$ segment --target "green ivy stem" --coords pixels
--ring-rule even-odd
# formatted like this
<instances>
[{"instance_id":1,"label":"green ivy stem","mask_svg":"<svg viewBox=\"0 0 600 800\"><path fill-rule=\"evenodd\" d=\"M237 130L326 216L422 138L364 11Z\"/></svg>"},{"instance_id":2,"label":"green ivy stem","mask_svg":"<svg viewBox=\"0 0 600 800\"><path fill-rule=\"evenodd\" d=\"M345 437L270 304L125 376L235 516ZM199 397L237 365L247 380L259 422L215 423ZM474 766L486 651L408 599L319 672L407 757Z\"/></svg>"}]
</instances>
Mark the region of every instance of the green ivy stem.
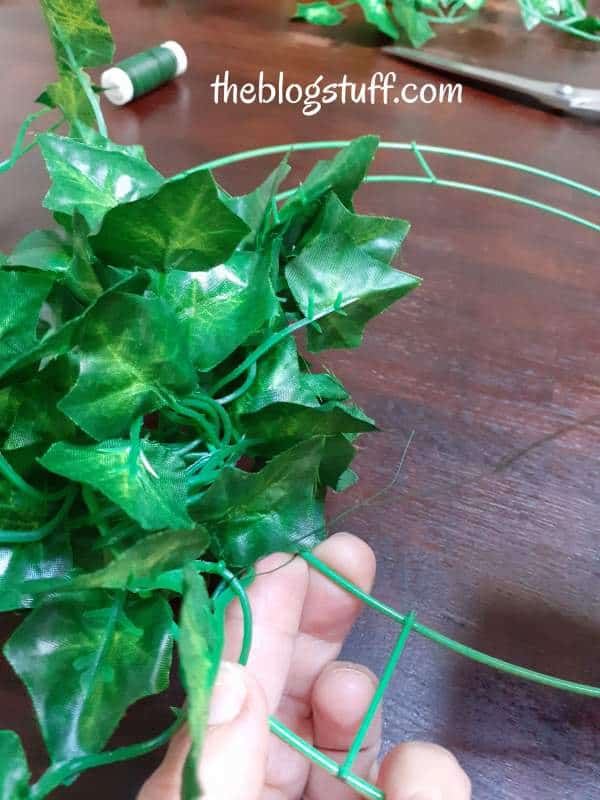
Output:
<instances>
[{"instance_id":1,"label":"green ivy stem","mask_svg":"<svg viewBox=\"0 0 600 800\"><path fill-rule=\"evenodd\" d=\"M32 123L40 117L53 111L51 108L44 108L28 115L23 122L19 129L11 154L8 159L0 163L0 172L5 171L11 168L21 156L35 145L35 141L22 150L22 146L29 128Z\"/></svg>"},{"instance_id":2,"label":"green ivy stem","mask_svg":"<svg viewBox=\"0 0 600 800\"><path fill-rule=\"evenodd\" d=\"M63 503L55 516L44 525L36 529L27 531L22 531L0 530L0 544L20 544L38 542L43 540L55 530L67 516L75 499L77 492L76 488L70 487L66 495Z\"/></svg>"},{"instance_id":3,"label":"green ivy stem","mask_svg":"<svg viewBox=\"0 0 600 800\"><path fill-rule=\"evenodd\" d=\"M228 445L232 439L239 440L239 433L234 428L228 413L218 402L208 395L202 397L194 396L186 398L182 402L182 404L191 406L200 410L207 410L217 422L221 424L223 430L222 443Z\"/></svg>"},{"instance_id":4,"label":"green ivy stem","mask_svg":"<svg viewBox=\"0 0 600 800\"><path fill-rule=\"evenodd\" d=\"M178 713L176 721L162 733L155 737L144 742L97 754L82 756L67 762L58 763L50 767L44 774L37 783L32 786L28 800L42 800L55 790L69 783L80 774L92 768L103 766L133 759L150 753L166 745L173 736L183 725L185 721L185 714Z\"/></svg>"},{"instance_id":5,"label":"green ivy stem","mask_svg":"<svg viewBox=\"0 0 600 800\"><path fill-rule=\"evenodd\" d=\"M215 398L217 403L224 406L238 399L245 394L255 381L257 373L257 364L253 363L250 367L243 383L238 388L227 395L220 398Z\"/></svg>"},{"instance_id":6,"label":"green ivy stem","mask_svg":"<svg viewBox=\"0 0 600 800\"><path fill-rule=\"evenodd\" d=\"M213 445L218 447L219 443L218 431L209 423L203 415L172 398L170 402L172 410L181 416L186 417L193 420L197 425L207 436L207 440Z\"/></svg>"},{"instance_id":7,"label":"green ivy stem","mask_svg":"<svg viewBox=\"0 0 600 800\"><path fill-rule=\"evenodd\" d=\"M149 740L102 753L80 756L67 762L58 763L50 767L35 785L30 788L29 800L41 800L60 787L68 784L80 774L90 769L133 759L146 755L166 745L173 736L183 725L186 719L185 709L176 710L177 718L165 731ZM230 589L233 595L239 600L243 619L243 636L239 661L243 665L247 664L252 642L252 613L249 599L242 581L233 574L223 562L196 561L194 564L200 572L219 575L223 582L214 596L222 596L224 588Z\"/></svg>"},{"instance_id":8,"label":"green ivy stem","mask_svg":"<svg viewBox=\"0 0 600 800\"><path fill-rule=\"evenodd\" d=\"M23 493L34 499L42 501L49 501L61 499L67 494L65 489L55 492L49 493L41 491L27 483L16 471L0 451L0 473L19 490Z\"/></svg>"}]
</instances>

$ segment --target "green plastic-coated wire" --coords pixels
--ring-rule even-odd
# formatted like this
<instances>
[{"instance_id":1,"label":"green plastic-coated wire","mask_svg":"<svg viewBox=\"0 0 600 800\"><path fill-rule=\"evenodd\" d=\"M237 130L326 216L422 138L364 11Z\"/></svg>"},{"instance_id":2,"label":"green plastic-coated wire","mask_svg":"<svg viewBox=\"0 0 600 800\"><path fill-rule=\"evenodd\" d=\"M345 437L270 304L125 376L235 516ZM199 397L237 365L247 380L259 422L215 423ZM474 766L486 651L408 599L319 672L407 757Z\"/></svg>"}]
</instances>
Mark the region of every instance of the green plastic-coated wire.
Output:
<instances>
[{"instance_id":1,"label":"green plastic-coated wire","mask_svg":"<svg viewBox=\"0 0 600 800\"><path fill-rule=\"evenodd\" d=\"M350 772L352 766L360 750L382 700L400 658L406 646L410 634L414 626L416 615L413 610L407 616L395 646L385 668L371 702L351 745L346 758L340 767L338 773L340 778L345 779Z\"/></svg>"},{"instance_id":2,"label":"green plastic-coated wire","mask_svg":"<svg viewBox=\"0 0 600 800\"><path fill-rule=\"evenodd\" d=\"M485 665L510 674L516 677L558 689L591 697L600 698L600 687L595 687L554 677L512 664L481 652L453 640L436 631L415 621L412 627L416 632L461 655ZM405 625L407 621L407 617L363 591L328 566L308 550L300 554L310 565L327 577L333 582L369 606L400 624Z\"/></svg>"}]
</instances>

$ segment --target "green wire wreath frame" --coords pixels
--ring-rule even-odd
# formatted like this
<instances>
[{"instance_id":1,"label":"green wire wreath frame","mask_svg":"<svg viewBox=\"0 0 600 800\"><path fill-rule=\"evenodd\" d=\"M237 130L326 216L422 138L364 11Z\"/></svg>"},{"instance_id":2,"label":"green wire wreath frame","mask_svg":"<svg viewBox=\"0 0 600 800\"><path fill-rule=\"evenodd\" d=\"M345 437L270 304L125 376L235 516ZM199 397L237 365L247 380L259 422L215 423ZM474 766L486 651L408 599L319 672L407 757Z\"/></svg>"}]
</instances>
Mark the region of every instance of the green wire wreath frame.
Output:
<instances>
[{"instance_id":1,"label":"green wire wreath frame","mask_svg":"<svg viewBox=\"0 0 600 800\"><path fill-rule=\"evenodd\" d=\"M270 728L273 733L316 765L341 780L361 796L373 800L386 800L381 790L352 771L353 765L410 636L414 632L468 659L519 678L556 689L600 699L600 688L551 676L501 660L456 641L417 621L415 611L403 614L357 587L309 551L303 550L297 553L307 564L368 606L395 622L401 629L382 674L377 689L344 761L341 765L323 753L274 718L270 718ZM381 142L380 148L412 153L421 172L417 174L376 174L365 177L365 183L424 184L479 193L530 207L568 220L600 233L599 223L528 196L519 195L491 187L441 178L431 168L424 154L432 154L478 161L518 171L558 184L600 200L600 190L593 187L526 164L470 151L412 143L399 142ZM177 710L175 722L161 734L147 741L101 753L83 756L49 768L31 790L30 800L40 800L61 785L66 785L82 772L95 767L129 760L149 753L165 745L185 721L185 713ZM198 561L194 563L200 573L216 574L221 581L213 596L216 612L222 617L227 603L235 598L240 602L244 623L243 638L239 660L243 665L248 662L252 640L252 612L245 586L253 577L252 572L242 576L235 576L222 561L217 563ZM272 146L241 152L211 161L181 173L180 177L204 169L215 169L250 159L284 153L324 149L337 149L348 145L349 141L321 141ZM11 167L20 148L18 143L12 157L0 165L0 172ZM230 379L242 374L251 364L242 363ZM293 193L294 189L279 194L275 201L282 200ZM277 203L273 203L273 213L277 215Z\"/></svg>"},{"instance_id":2,"label":"green wire wreath frame","mask_svg":"<svg viewBox=\"0 0 600 800\"><path fill-rule=\"evenodd\" d=\"M600 699L600 688L561 679L509 663L462 644L418 622L414 611L404 615L357 587L310 552L304 551L299 554L310 566L328 578L338 586L399 625L400 632L382 674L376 691L344 761L340 764L324 754L273 717L270 721L271 732L330 774L341 780L363 797L373 800L384 800L384 792L351 771L370 726L412 632L417 633L458 654L484 665L520 678L557 689ZM423 174L404 175L376 174L365 177L366 183L400 183L429 184L442 188L458 189L483 194L528 206L566 219L600 233L600 224L544 202L491 187L439 178L424 157L426 153L479 161L526 173L547 180L600 199L600 190L545 170L517 162L469 151L413 143L381 142L380 148L412 152ZM339 148L348 145L349 141L323 141L266 147L239 153L208 162L195 169L215 169L249 159L295 151ZM247 600L242 605L246 632L251 631L251 612ZM244 664L249 652L251 634L248 635L239 660ZM292 194L294 189L278 195L278 201Z\"/></svg>"}]
</instances>

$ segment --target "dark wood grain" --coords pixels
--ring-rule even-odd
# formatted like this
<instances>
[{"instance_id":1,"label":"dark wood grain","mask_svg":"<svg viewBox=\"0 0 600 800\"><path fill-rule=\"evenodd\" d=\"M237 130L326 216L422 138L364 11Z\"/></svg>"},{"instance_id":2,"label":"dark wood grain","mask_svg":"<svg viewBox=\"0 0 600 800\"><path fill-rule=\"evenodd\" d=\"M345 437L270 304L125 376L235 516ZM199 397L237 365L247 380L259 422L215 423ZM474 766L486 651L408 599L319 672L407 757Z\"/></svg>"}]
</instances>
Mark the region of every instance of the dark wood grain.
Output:
<instances>
[{"instance_id":1,"label":"dark wood grain","mask_svg":"<svg viewBox=\"0 0 600 800\"><path fill-rule=\"evenodd\" d=\"M359 487L331 503L332 514L387 484L413 430L414 436L399 483L375 506L364 508L343 523L369 540L379 556L378 595L402 609L415 608L422 621L493 655L572 680L600 684L600 617L598 524L600 516L600 368L598 235L572 224L497 200L429 187L369 186L360 191L362 211L408 217L414 224L403 255L406 268L424 277L423 288L373 323L361 352L326 355L323 359L352 389L358 402L379 420L383 432L361 442ZM599 129L581 121L519 105L470 87L461 106L357 107L336 105L309 119L289 106L214 106L208 83L227 67L236 81L253 80L261 67L272 74L284 68L290 80L306 82L321 74L367 81L374 71L395 69L405 80L438 81L435 75L388 59L374 47L383 41L357 21L337 30L318 30L287 21L293 2L190 0L106 0L103 4L123 57L169 37L179 39L189 50L192 65L186 77L124 109L107 108L109 127L116 140L143 143L157 167L170 174L209 158L251 147L309 139L341 139L372 131L386 138L474 149L536 165L600 185ZM386 745L406 737L432 739L452 748L470 772L478 800L591 800L599 794L600 704L504 677L412 638L387 700ZM579 84L599 84L600 54L594 47L545 30L526 35L512 10L498 2L477 21L445 33L431 46L441 52L459 52L488 65ZM35 3L0 1L1 96L0 139L6 149L39 90L53 75L50 51ZM7 250L27 231L48 221L38 202L48 182L38 158L33 154L0 180L0 249ZM431 161L441 175L533 195L598 220L598 203L575 192L481 165L438 158ZM55 797L130 799L158 757L94 773ZM1 725L23 734L35 773L43 769L44 757L24 691L3 661L0 674ZM394 640L394 626L373 614L363 615L346 653L380 671ZM121 744L160 730L178 693L144 702L130 714L114 742ZM274 162L267 159L222 170L221 179L232 192L252 188ZM382 171L414 168L409 157L385 153L377 163ZM295 161L306 169L315 156L305 155Z\"/></svg>"}]
</instances>

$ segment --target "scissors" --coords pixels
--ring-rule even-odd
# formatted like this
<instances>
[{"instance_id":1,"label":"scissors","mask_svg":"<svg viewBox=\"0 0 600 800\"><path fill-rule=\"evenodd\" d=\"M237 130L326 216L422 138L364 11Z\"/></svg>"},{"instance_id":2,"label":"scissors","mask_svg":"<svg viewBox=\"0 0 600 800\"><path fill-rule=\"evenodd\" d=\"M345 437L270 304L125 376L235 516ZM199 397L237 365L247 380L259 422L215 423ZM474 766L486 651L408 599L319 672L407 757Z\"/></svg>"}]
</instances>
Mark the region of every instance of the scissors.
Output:
<instances>
[{"instance_id":1,"label":"scissors","mask_svg":"<svg viewBox=\"0 0 600 800\"><path fill-rule=\"evenodd\" d=\"M447 59L431 53L398 46L383 47L384 52L412 62L476 80L493 86L510 90L534 99L543 106L600 122L600 89L592 89L573 86L565 83L540 81L505 72Z\"/></svg>"}]
</instances>

